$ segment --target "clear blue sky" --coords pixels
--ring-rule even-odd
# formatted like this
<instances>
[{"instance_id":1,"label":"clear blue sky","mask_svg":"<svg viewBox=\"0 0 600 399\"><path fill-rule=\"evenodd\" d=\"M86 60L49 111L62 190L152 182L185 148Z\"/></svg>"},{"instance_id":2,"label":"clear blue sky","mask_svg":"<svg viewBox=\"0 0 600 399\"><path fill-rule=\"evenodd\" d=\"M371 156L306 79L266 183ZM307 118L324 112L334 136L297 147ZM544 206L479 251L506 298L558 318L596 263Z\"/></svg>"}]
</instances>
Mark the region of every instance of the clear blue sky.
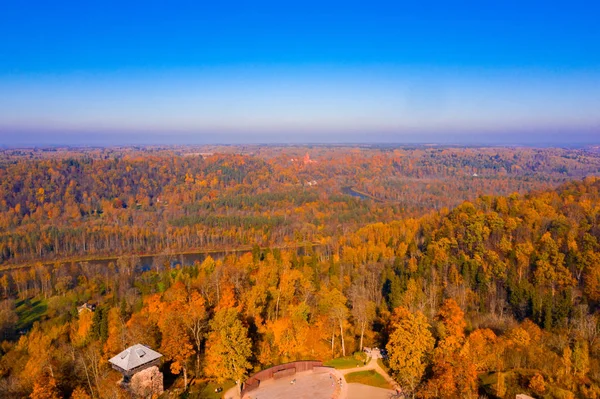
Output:
<instances>
[{"instance_id":1,"label":"clear blue sky","mask_svg":"<svg viewBox=\"0 0 600 399\"><path fill-rule=\"evenodd\" d=\"M360 2L209 2L7 1L0 6L0 145L243 142L426 142L516 142L545 144L600 141L600 6L598 2L462 1Z\"/></svg>"}]
</instances>

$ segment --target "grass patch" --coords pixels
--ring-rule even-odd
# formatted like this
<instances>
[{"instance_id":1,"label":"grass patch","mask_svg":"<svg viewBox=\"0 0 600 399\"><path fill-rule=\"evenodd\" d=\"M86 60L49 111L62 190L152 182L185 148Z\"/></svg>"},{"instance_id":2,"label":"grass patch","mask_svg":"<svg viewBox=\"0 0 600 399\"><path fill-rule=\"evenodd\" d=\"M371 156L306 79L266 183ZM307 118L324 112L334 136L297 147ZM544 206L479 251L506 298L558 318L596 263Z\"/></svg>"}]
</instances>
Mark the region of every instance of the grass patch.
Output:
<instances>
[{"instance_id":1,"label":"grass patch","mask_svg":"<svg viewBox=\"0 0 600 399\"><path fill-rule=\"evenodd\" d=\"M324 367L325 366L333 367L337 369L347 369L352 368L363 365L363 362L357 360L352 356L345 356L347 357L342 357L330 360L324 363Z\"/></svg>"},{"instance_id":2,"label":"grass patch","mask_svg":"<svg viewBox=\"0 0 600 399\"><path fill-rule=\"evenodd\" d=\"M355 372L345 375L346 383L358 383L371 386L388 389L392 389L390 385L382 375L378 373L374 370L366 370L364 371Z\"/></svg>"},{"instance_id":3,"label":"grass patch","mask_svg":"<svg viewBox=\"0 0 600 399\"><path fill-rule=\"evenodd\" d=\"M189 390L186 396L187 398L202 399L221 399L226 392L235 385L235 382L229 380L222 384L221 384L207 380L202 380L196 382ZM222 392L216 393L215 389L219 387L223 388Z\"/></svg>"},{"instance_id":4,"label":"grass patch","mask_svg":"<svg viewBox=\"0 0 600 399\"><path fill-rule=\"evenodd\" d=\"M24 330L29 330L35 322L40 320L46 313L48 308L46 299L24 299L26 300L21 300L16 303L16 312L19 318L18 322L16 326L17 331Z\"/></svg>"}]
</instances>

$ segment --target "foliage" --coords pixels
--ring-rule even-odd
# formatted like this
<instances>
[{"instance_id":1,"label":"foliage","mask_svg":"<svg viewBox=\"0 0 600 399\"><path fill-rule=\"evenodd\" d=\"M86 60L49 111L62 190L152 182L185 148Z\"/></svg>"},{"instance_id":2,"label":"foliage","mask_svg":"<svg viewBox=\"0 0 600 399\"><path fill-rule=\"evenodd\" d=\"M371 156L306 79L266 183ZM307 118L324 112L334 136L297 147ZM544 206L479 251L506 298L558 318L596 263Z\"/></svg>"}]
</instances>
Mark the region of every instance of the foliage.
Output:
<instances>
[{"instance_id":1,"label":"foliage","mask_svg":"<svg viewBox=\"0 0 600 399\"><path fill-rule=\"evenodd\" d=\"M394 375L403 388L403 392L415 393L420 382L425 373L429 358L434 346L434 339L429 329L430 327L425 317L421 312L413 313L404 308L398 308L393 312L395 313L394 322L392 326L393 331L388 341L387 348L389 355L388 363Z\"/></svg>"},{"instance_id":2,"label":"foliage","mask_svg":"<svg viewBox=\"0 0 600 399\"><path fill-rule=\"evenodd\" d=\"M207 343L207 357L206 372L208 376L214 377L217 381L222 383L226 380L242 381L251 365L248 360L251 355L251 341L248 337L247 328L243 326L241 322L238 318L238 313L233 309L222 309L216 313L214 318L211 322L211 331Z\"/></svg>"},{"instance_id":3,"label":"foliage","mask_svg":"<svg viewBox=\"0 0 600 399\"><path fill-rule=\"evenodd\" d=\"M107 362L111 356L138 342L164 353L163 371L175 374L174 390L193 382L187 394L197 394L195 382L216 379L244 380L252 371L292 360L317 359L339 368L363 364L348 353L362 352L362 346L388 348L390 371L408 393L421 397L473 397L479 388L491 395L514 397L514 393L540 391L543 379L544 396L600 397L600 180L590 177L555 186L569 178L598 173L598 154L592 150L413 148L256 148L252 155L221 147L215 155L190 155L187 149L58 151L44 154L31 150L31 160L7 150L0 160L0 262L5 268L0 275L0 332L5 340L0 345L0 397L23 397L46 394L40 383L50 376L56 381L49 395L67 397L71 392L100 398L119 397L118 375ZM176 253L201 248L222 249L191 264ZM77 305L95 303L95 311L78 314ZM142 251L157 254L151 258L141 256ZM357 189L365 199L351 196Z\"/></svg>"},{"instance_id":4,"label":"foliage","mask_svg":"<svg viewBox=\"0 0 600 399\"><path fill-rule=\"evenodd\" d=\"M71 396L71 399L91 399L91 397L87 392L86 390L81 387L77 387L73 392Z\"/></svg>"},{"instance_id":5,"label":"foliage","mask_svg":"<svg viewBox=\"0 0 600 399\"><path fill-rule=\"evenodd\" d=\"M540 374L535 374L530 380L529 384L529 388L530 388L535 392L538 394L543 394L546 390L546 384L542 375Z\"/></svg>"},{"instance_id":6,"label":"foliage","mask_svg":"<svg viewBox=\"0 0 600 399\"><path fill-rule=\"evenodd\" d=\"M241 148L218 148L58 150L54 151L32 150L25 155L15 150L0 150L0 250L0 263L18 263L35 260L146 252L158 253L165 250L187 251L191 248L229 248L256 244L264 246L281 245L290 242L314 242L378 221L388 222L407 215L422 215L433 209L451 208L480 195L507 194L548 188L571 179L599 172L600 158L597 153L587 150L487 148L470 149L415 147L405 148L332 148L256 147L245 153ZM346 194L350 186L370 200L364 201ZM541 280L552 275L539 272ZM207 151L214 155L198 156ZM60 283L68 287L68 279Z\"/></svg>"},{"instance_id":7,"label":"foliage","mask_svg":"<svg viewBox=\"0 0 600 399\"><path fill-rule=\"evenodd\" d=\"M40 380L35 382L33 387L33 391L30 396L31 399L59 399L59 393L56 386L56 382L53 376L46 376Z\"/></svg>"}]
</instances>

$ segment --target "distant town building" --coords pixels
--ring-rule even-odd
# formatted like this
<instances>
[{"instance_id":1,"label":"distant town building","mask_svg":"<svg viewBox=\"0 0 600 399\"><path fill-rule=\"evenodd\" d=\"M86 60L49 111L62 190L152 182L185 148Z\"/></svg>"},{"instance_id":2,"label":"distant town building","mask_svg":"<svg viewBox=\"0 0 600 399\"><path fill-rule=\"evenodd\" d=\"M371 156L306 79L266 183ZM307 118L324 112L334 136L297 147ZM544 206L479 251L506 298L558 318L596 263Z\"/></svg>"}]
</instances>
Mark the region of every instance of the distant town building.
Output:
<instances>
[{"instance_id":1,"label":"distant town building","mask_svg":"<svg viewBox=\"0 0 600 399\"><path fill-rule=\"evenodd\" d=\"M163 355L141 344L136 344L126 349L109 360L113 368L121 373L124 376L120 383L121 387L129 391L134 395L145 397L159 395L163 392L163 376L157 367L160 363L160 359Z\"/></svg>"},{"instance_id":2,"label":"distant town building","mask_svg":"<svg viewBox=\"0 0 600 399\"><path fill-rule=\"evenodd\" d=\"M305 165L313 163L316 163L316 161L310 159L310 156L308 152L304 155L303 162Z\"/></svg>"},{"instance_id":3,"label":"distant town building","mask_svg":"<svg viewBox=\"0 0 600 399\"><path fill-rule=\"evenodd\" d=\"M534 399L534 398L525 394L517 394L516 397L516 399Z\"/></svg>"},{"instance_id":4,"label":"distant town building","mask_svg":"<svg viewBox=\"0 0 600 399\"><path fill-rule=\"evenodd\" d=\"M294 158L290 158L290 161L293 162L301 162L305 165L311 164L313 163L317 163L317 161L313 160L310 159L310 156L308 152L304 155L304 157L300 159Z\"/></svg>"}]
</instances>

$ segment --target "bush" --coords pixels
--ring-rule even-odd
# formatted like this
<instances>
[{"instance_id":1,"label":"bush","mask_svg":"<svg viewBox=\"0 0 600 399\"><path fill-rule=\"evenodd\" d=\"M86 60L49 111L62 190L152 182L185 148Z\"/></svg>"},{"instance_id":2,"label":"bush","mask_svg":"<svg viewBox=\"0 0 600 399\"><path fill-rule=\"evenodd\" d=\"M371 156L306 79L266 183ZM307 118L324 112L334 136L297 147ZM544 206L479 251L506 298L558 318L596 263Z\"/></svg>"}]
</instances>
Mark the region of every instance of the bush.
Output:
<instances>
[{"instance_id":1,"label":"bush","mask_svg":"<svg viewBox=\"0 0 600 399\"><path fill-rule=\"evenodd\" d=\"M530 380L529 384L529 388L533 390L535 392L539 394L540 394L544 393L546 389L545 384L546 386L545 381L542 375L538 373L536 373Z\"/></svg>"}]
</instances>

